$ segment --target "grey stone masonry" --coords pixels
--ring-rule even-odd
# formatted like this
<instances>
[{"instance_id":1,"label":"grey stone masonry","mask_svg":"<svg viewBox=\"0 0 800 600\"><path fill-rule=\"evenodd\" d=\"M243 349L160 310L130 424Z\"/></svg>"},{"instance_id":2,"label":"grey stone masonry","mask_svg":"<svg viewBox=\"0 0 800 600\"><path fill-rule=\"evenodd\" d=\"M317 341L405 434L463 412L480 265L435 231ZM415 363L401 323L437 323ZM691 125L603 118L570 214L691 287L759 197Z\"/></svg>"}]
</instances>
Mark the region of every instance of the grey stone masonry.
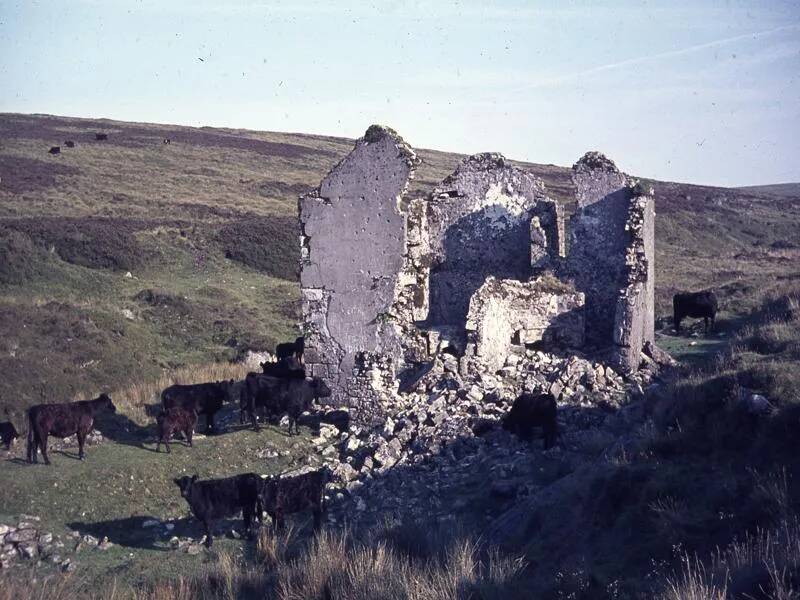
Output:
<instances>
[{"instance_id":1,"label":"grey stone masonry","mask_svg":"<svg viewBox=\"0 0 800 600\"><path fill-rule=\"evenodd\" d=\"M527 280L530 275L552 266L552 261L558 258L561 245L558 220L560 214L554 201L547 197L543 182L531 173L512 166L501 154L485 153L466 158L454 173L447 177L430 196L427 213L427 232L430 261L428 326L451 328L463 333L471 297L488 277Z\"/></svg>"},{"instance_id":2,"label":"grey stone masonry","mask_svg":"<svg viewBox=\"0 0 800 600\"><path fill-rule=\"evenodd\" d=\"M528 351L578 350L595 353L626 374L638 370L645 349L654 347L654 212L652 190L627 178L608 158L590 151L572 167L578 207L569 224L570 248L565 258L563 207L549 197L541 180L495 153L477 154L467 158L426 197L408 197L407 190L418 160L414 152L394 130L373 124L348 155L322 181L318 189L300 199L301 244L301 275L306 366L311 375L323 378L332 390L331 404L351 407L355 422L379 421L400 390L411 389L433 363L466 374L491 375Z\"/></svg>"},{"instance_id":3,"label":"grey stone masonry","mask_svg":"<svg viewBox=\"0 0 800 600\"><path fill-rule=\"evenodd\" d=\"M325 177L316 191L302 198L299 207L301 226L301 281L306 342L305 359L312 374L323 378L332 387L334 404L350 404L351 399L364 393L357 367L360 353L379 353L399 358L402 350L399 337L389 315L406 254L406 220L400 205L417 161L415 153L392 129L372 125L349 154Z\"/></svg>"},{"instance_id":4,"label":"grey stone masonry","mask_svg":"<svg viewBox=\"0 0 800 600\"><path fill-rule=\"evenodd\" d=\"M570 222L570 249L564 273L575 281L576 288L586 294L586 342L595 348L612 350L612 361L627 372L637 369L644 342L653 342L654 329L654 203L651 191L644 193L617 168L611 160L597 152L588 152L573 167L573 178L576 188L577 210Z\"/></svg>"},{"instance_id":5,"label":"grey stone masonry","mask_svg":"<svg viewBox=\"0 0 800 600\"><path fill-rule=\"evenodd\" d=\"M518 354L524 354L528 345L535 345L543 350L581 348L584 342L584 295L570 286L550 277L545 277L525 282L514 280L499 280L490 276L472 298L466 325L467 333L467 356L471 363L472 371L486 371L493 373L503 367L514 345Z\"/></svg>"}]
</instances>

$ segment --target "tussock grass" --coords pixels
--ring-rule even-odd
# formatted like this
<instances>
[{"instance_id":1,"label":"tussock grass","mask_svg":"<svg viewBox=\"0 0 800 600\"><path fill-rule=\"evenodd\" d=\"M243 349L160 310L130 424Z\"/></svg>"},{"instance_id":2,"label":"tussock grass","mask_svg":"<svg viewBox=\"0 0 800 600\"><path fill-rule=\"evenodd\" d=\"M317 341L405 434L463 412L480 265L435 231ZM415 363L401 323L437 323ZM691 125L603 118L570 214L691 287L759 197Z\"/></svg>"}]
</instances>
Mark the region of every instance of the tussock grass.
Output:
<instances>
[{"instance_id":1,"label":"tussock grass","mask_svg":"<svg viewBox=\"0 0 800 600\"><path fill-rule=\"evenodd\" d=\"M726 599L729 594L743 598L781 600L795 600L800 597L798 578L800 574L800 528L796 519L782 522L777 528L769 530L758 529L754 534L746 535L742 540L733 542L723 549L719 549L704 563L696 557L684 557L680 572L667 580L664 590L659 598L665 600Z\"/></svg>"},{"instance_id":2,"label":"tussock grass","mask_svg":"<svg viewBox=\"0 0 800 600\"><path fill-rule=\"evenodd\" d=\"M241 363L211 363L202 365L193 365L165 373L156 379L134 384L113 392L111 396L118 409L138 425L143 425L152 422L153 417L148 412L148 407L160 403L160 394L167 387L174 384L190 384L234 379L238 380L243 379L248 371L247 366Z\"/></svg>"},{"instance_id":3,"label":"tussock grass","mask_svg":"<svg viewBox=\"0 0 800 600\"><path fill-rule=\"evenodd\" d=\"M220 552L192 576L157 582L140 589L115 585L99 590L90 590L82 581L69 576L57 576L25 587L12 578L0 578L0 600L28 600L50 598L69 600L73 598L152 600L232 600L243 597L276 598L283 600L459 600L466 597L475 600L495 600L526 597L514 588L527 565L522 558L504 555L494 548L483 553L476 542L462 539L451 544L437 560L410 559L383 540L373 543L357 542L348 531L322 531L309 542L303 543L292 530L276 535L262 531L258 538L255 564L248 563L228 552Z\"/></svg>"}]
</instances>

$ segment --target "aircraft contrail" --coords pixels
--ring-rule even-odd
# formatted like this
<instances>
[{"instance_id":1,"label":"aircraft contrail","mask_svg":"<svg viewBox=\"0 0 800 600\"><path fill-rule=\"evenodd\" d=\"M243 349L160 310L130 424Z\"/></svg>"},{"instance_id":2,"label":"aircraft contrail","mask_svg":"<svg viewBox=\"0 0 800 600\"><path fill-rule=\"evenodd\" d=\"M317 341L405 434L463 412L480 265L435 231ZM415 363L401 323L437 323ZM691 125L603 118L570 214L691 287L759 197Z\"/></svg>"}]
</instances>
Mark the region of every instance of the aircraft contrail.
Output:
<instances>
[{"instance_id":1,"label":"aircraft contrail","mask_svg":"<svg viewBox=\"0 0 800 600\"><path fill-rule=\"evenodd\" d=\"M695 45L684 48L624 60L594 67L581 71L558 77L538 81L514 88L510 91L519 91L541 87L547 87L567 82L588 75L646 62L690 54L697 51L720 46L737 41L750 39L789 30L795 30L800 28L800 22L763 31L749 33Z\"/></svg>"}]
</instances>

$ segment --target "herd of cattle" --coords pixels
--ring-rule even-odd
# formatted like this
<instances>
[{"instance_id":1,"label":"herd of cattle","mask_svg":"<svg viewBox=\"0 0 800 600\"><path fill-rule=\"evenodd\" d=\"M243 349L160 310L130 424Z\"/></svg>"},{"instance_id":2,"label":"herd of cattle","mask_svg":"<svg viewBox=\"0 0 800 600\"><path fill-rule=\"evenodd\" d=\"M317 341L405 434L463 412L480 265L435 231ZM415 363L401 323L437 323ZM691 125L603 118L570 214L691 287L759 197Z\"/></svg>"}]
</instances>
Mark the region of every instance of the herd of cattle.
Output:
<instances>
[{"instance_id":1,"label":"herd of cattle","mask_svg":"<svg viewBox=\"0 0 800 600\"><path fill-rule=\"evenodd\" d=\"M171 386L163 390L161 397L162 408L156 420L159 453L162 442L170 453L169 441L175 434L182 433L190 447L199 416L204 415L206 433L215 432L214 417L226 401L235 400L237 389L241 424L248 422L258 431L257 413L261 412L270 421L288 415L289 433L299 433L297 421L301 414L311 409L315 400L330 396L331 391L320 378L307 377L303 361L304 339L300 336L294 342L279 344L276 349L277 362L262 362L262 373L248 373L242 385L229 381ZM265 512L269 514L275 527L280 527L285 515L309 508L313 510L315 527L319 526L324 508L323 492L331 473L325 468L292 477L262 477L251 472L227 478L199 481L197 476L174 479L196 518L202 522L206 530L206 546L212 545L212 524L214 520L242 512L246 530ZM97 399L67 403L34 405L28 409L27 461L37 464L39 450L48 466L47 442L50 435L62 438L76 434L80 461L85 458L84 445L96 415L102 411L117 412L108 394L101 394ZM503 428L523 439L530 439L534 426L543 429L545 450L557 442L558 433L556 397L548 394L522 394L515 401L503 421ZM704 318L706 331L713 324L719 304L712 291L690 294L676 294L673 299L675 331L680 332L680 321L687 317ZM19 434L11 422L0 423L0 438L8 451Z\"/></svg>"},{"instance_id":2,"label":"herd of cattle","mask_svg":"<svg viewBox=\"0 0 800 600\"><path fill-rule=\"evenodd\" d=\"M104 133L95 133L95 141L106 141L108 138L108 134ZM61 153L61 146L52 146L47 152L52 155L56 155ZM68 148L74 148L76 144L73 140L65 140L64 145Z\"/></svg>"}]
</instances>

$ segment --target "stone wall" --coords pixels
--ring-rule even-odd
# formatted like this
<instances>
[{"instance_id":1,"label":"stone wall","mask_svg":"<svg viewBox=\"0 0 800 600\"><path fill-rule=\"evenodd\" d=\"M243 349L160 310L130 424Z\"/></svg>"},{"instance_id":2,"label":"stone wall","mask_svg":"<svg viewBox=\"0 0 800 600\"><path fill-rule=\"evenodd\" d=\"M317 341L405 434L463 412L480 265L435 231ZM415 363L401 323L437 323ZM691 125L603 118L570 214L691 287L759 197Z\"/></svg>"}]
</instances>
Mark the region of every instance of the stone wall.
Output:
<instances>
[{"instance_id":1,"label":"stone wall","mask_svg":"<svg viewBox=\"0 0 800 600\"><path fill-rule=\"evenodd\" d=\"M361 353L380 353L399 360L402 352L401 340L389 314L394 303L406 252L406 221L400 205L417 161L415 153L393 130L373 125L356 144L352 152L325 177L316 191L300 199L301 245L301 282L306 343L305 360L311 374L322 377L333 388L333 403L348 404L355 398L363 399L364 391L357 364Z\"/></svg>"},{"instance_id":2,"label":"stone wall","mask_svg":"<svg viewBox=\"0 0 800 600\"><path fill-rule=\"evenodd\" d=\"M612 362L627 372L637 369L644 342L653 341L654 321L654 202L650 192L644 193L619 171L612 161L598 152L588 152L573 166L573 178L576 188L577 210L570 222L570 249L564 274L574 280L576 288L586 294L586 340L597 350L610 349Z\"/></svg>"},{"instance_id":3,"label":"stone wall","mask_svg":"<svg viewBox=\"0 0 800 600\"><path fill-rule=\"evenodd\" d=\"M524 354L527 346L534 345L544 350L579 348L584 344L584 295L570 286L548 278L540 278L525 282L514 280L500 280L490 276L472 298L466 324L467 338L467 356L473 371L482 370L492 373L504 366L507 358L515 346L518 353Z\"/></svg>"},{"instance_id":4,"label":"stone wall","mask_svg":"<svg viewBox=\"0 0 800 600\"><path fill-rule=\"evenodd\" d=\"M635 188L634 195L630 202L626 230L628 237L625 259L627 274L626 286L620 291L615 312L613 339L615 350L613 361L624 372L631 372L638 368L645 343L654 343L654 206L651 190L642 190Z\"/></svg>"},{"instance_id":5,"label":"stone wall","mask_svg":"<svg viewBox=\"0 0 800 600\"><path fill-rule=\"evenodd\" d=\"M530 173L511 166L501 154L485 153L469 157L435 189L428 200L427 213L427 243L430 263L428 312L424 327L442 332L463 350L464 330L470 299L489 277L524 280L534 273L550 267L562 248L558 220L560 214L554 201L547 197L542 181Z\"/></svg>"}]
</instances>

